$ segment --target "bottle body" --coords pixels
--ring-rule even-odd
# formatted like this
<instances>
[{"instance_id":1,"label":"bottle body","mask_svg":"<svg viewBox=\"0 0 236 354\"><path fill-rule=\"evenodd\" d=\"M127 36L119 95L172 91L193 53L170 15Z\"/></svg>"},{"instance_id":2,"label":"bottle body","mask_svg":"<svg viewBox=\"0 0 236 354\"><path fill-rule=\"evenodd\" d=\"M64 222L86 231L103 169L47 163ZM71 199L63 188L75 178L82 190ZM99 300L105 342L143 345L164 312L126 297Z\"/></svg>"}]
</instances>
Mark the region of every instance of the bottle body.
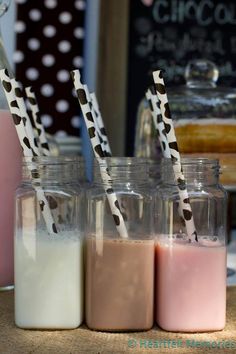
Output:
<instances>
[{"instance_id":1,"label":"bottle body","mask_svg":"<svg viewBox=\"0 0 236 354\"><path fill-rule=\"evenodd\" d=\"M156 322L162 328L169 331L192 332L220 330L225 327L226 299L226 248L225 244L226 232L226 210L227 197L225 192L218 182L217 171L218 167L215 161L195 159L183 159L183 169L187 184L186 184L194 221L197 233L198 242L194 241L190 242L185 230L182 211L179 202L179 193L171 177L169 168L162 170L162 180L167 181L161 185L158 194L159 216L156 247Z\"/></svg>"},{"instance_id":2,"label":"bottle body","mask_svg":"<svg viewBox=\"0 0 236 354\"><path fill-rule=\"evenodd\" d=\"M80 226L79 204L80 200L80 189L70 182L69 176L67 182L57 179L64 175L63 168L72 175L72 170L68 162L62 166L58 162L53 166L45 162L48 158L43 158L44 164L38 161L37 166L41 180L40 184L48 201L53 219L57 228L57 234L49 234L46 226L32 181L24 181L16 192L15 249L14 253L15 259L15 319L16 325L22 328L67 329L79 327L83 319L83 231Z\"/></svg>"},{"instance_id":3,"label":"bottle body","mask_svg":"<svg viewBox=\"0 0 236 354\"><path fill-rule=\"evenodd\" d=\"M87 190L88 208L88 217L86 235L86 322L89 328L98 330L113 331L142 330L150 329L153 323L154 275L154 241L152 231L152 215L153 201L148 187L140 184L139 180L134 181L133 171L134 167L132 159L111 159L106 159L112 180L112 187L115 192L125 224L128 237L123 237L117 231L108 200L103 184L95 175L94 184Z\"/></svg>"}]
</instances>

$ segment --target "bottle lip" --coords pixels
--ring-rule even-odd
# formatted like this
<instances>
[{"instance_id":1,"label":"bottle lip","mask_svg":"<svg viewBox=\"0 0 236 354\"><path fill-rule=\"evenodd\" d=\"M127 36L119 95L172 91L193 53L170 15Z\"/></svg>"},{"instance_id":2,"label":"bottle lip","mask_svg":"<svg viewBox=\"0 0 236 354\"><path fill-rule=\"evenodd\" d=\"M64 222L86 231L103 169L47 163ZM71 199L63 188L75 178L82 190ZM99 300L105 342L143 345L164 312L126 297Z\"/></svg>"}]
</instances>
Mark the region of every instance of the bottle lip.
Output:
<instances>
[{"instance_id":1,"label":"bottle lip","mask_svg":"<svg viewBox=\"0 0 236 354\"><path fill-rule=\"evenodd\" d=\"M136 157L125 157L121 156L123 157L106 157L99 159L99 163L95 158L94 161L94 165L96 166L100 164L106 164L110 167L126 166L137 165L146 165L148 161L148 159Z\"/></svg>"},{"instance_id":2,"label":"bottle lip","mask_svg":"<svg viewBox=\"0 0 236 354\"><path fill-rule=\"evenodd\" d=\"M219 159L208 158L204 157L182 157L181 160L181 165L186 166L194 166L196 165L201 166L206 166L219 167ZM163 166L170 164L179 164L179 162L173 162L171 158L162 158L161 163Z\"/></svg>"},{"instance_id":3,"label":"bottle lip","mask_svg":"<svg viewBox=\"0 0 236 354\"><path fill-rule=\"evenodd\" d=\"M94 179L93 183L101 183L101 177L100 170L106 169L110 176L111 181L113 181L117 183L127 181L137 183L142 183L147 181L149 167L149 163L147 159L143 158L135 157L106 157L98 160L94 159Z\"/></svg>"},{"instance_id":4,"label":"bottle lip","mask_svg":"<svg viewBox=\"0 0 236 354\"><path fill-rule=\"evenodd\" d=\"M34 163L40 166L41 165L53 166L57 165L57 166L61 165L70 164L70 163L74 164L78 163L79 164L83 164L84 162L84 160L82 156L68 156L65 155L61 156L37 156L33 157L25 156L22 157L22 164L23 166L27 166L29 164Z\"/></svg>"},{"instance_id":5,"label":"bottle lip","mask_svg":"<svg viewBox=\"0 0 236 354\"><path fill-rule=\"evenodd\" d=\"M218 183L218 179L220 171L219 159L211 159L199 157L183 157L181 160L181 166L182 172L187 184L189 183L198 184L213 184ZM174 171L174 166L179 166L179 162L174 162L169 158L163 158L161 165L161 178L162 182L169 184L177 184L176 179Z\"/></svg>"}]
</instances>

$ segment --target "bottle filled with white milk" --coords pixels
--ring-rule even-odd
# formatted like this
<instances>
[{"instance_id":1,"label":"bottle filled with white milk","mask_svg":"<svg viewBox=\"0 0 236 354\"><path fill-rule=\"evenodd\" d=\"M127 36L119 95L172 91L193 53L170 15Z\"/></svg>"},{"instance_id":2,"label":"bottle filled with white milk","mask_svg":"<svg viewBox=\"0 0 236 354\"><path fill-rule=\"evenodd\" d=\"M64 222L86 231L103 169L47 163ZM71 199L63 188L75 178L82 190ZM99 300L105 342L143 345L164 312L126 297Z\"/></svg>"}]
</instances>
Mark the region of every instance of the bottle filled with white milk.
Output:
<instances>
[{"instance_id":1,"label":"bottle filled with white milk","mask_svg":"<svg viewBox=\"0 0 236 354\"><path fill-rule=\"evenodd\" d=\"M15 274L15 322L18 327L25 328L52 329L71 329L76 328L82 323L83 317L83 229L81 219L81 203L84 199L83 194L77 180L77 163L75 159L62 157L36 157L32 161L27 158L23 162L23 181L16 191L15 236L14 252Z\"/></svg>"}]
</instances>

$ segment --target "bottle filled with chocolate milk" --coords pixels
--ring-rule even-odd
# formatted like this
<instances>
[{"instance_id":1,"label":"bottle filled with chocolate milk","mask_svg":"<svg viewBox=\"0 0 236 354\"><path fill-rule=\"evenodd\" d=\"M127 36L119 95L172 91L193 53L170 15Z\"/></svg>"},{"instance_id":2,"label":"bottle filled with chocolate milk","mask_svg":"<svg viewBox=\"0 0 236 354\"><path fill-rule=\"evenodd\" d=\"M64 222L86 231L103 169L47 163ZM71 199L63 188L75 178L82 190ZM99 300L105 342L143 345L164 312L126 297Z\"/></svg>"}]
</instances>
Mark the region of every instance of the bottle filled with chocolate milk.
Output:
<instances>
[{"instance_id":1,"label":"bottle filled with chocolate milk","mask_svg":"<svg viewBox=\"0 0 236 354\"><path fill-rule=\"evenodd\" d=\"M218 181L219 173L219 165L217 160L213 160L197 158L182 158L182 165L188 196L181 206L179 190L173 176L173 169L170 161L163 161L161 170L162 184L159 189L158 200L156 204L160 208L158 212L156 254L156 307L155 311L157 324L164 330L178 332L202 332L222 330L225 326L226 308L226 248L225 244L226 234L226 222L227 200L226 193ZM195 233L193 238L187 232L185 220L190 218L190 212L186 210L188 202L190 204L195 227Z\"/></svg>"},{"instance_id":2,"label":"bottle filled with chocolate milk","mask_svg":"<svg viewBox=\"0 0 236 354\"><path fill-rule=\"evenodd\" d=\"M87 193L88 201L88 207L86 239L86 323L90 329L106 331L124 331L149 330L153 325L154 297L154 256L155 250L153 234L153 199L148 178L148 167L147 163L136 158L105 158L102 163L109 176L106 183L102 182L100 168L96 164L94 170L94 181Z\"/></svg>"}]
</instances>

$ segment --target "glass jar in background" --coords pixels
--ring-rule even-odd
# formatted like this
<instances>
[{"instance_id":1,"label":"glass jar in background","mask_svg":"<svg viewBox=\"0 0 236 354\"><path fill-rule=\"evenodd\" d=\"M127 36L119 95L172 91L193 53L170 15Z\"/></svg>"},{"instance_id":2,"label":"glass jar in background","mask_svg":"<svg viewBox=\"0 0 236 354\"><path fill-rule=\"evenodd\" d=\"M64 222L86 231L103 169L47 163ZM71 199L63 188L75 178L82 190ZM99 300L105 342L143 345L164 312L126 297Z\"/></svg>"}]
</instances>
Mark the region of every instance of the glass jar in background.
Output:
<instances>
[{"instance_id":1,"label":"glass jar in background","mask_svg":"<svg viewBox=\"0 0 236 354\"><path fill-rule=\"evenodd\" d=\"M34 184L36 180L32 181L28 168L31 163L27 157L23 164L23 181L16 191L15 244L15 320L17 326L23 328L60 329L76 328L81 324L83 317L83 231L81 227L81 216L79 210L81 210L81 192L77 180L77 167L74 159L49 157L38 157L33 159L40 177L40 184L47 198L58 233L54 235L48 233L36 195Z\"/></svg>"},{"instance_id":2,"label":"glass jar in background","mask_svg":"<svg viewBox=\"0 0 236 354\"><path fill-rule=\"evenodd\" d=\"M139 330L147 330L153 326L154 268L153 209L153 200L149 182L147 164L136 158L105 158L102 163L108 166L112 181L110 185L115 190L121 212L123 216L128 234L128 238L122 238L117 231L115 224L101 178L98 164L95 161L94 180L87 192L88 207L86 237L86 322L89 328L97 330L116 331Z\"/></svg>"},{"instance_id":3,"label":"glass jar in background","mask_svg":"<svg viewBox=\"0 0 236 354\"><path fill-rule=\"evenodd\" d=\"M219 173L219 165L217 160L199 159L182 159L183 172L186 179L187 188L198 238L198 242L194 241L189 243L182 220L182 212L179 205L179 194L174 178L172 164L168 159L164 159L162 165L162 182L157 195L158 221L156 227L157 236L156 251L156 322L163 330L181 332L197 332L221 330L225 327L226 301L226 230L227 194L218 181Z\"/></svg>"},{"instance_id":4,"label":"glass jar in background","mask_svg":"<svg viewBox=\"0 0 236 354\"><path fill-rule=\"evenodd\" d=\"M186 67L185 74L186 85L173 87L167 87L167 93L179 148L181 154L191 154L212 159L217 158L222 166L225 165L219 180L225 185L236 185L236 89L216 84L220 73L217 67L213 62L203 59L197 59L189 62ZM159 144L148 103L144 96L138 108L137 117L134 155L155 159L160 153Z\"/></svg>"},{"instance_id":5,"label":"glass jar in background","mask_svg":"<svg viewBox=\"0 0 236 354\"><path fill-rule=\"evenodd\" d=\"M17 186L20 182L21 176L21 161L22 153L11 114L3 91L0 84L0 122L1 126L0 131L0 212L0 291L13 288L14 278L13 250L14 220L14 193ZM0 31L0 69L7 67L9 70L9 64L4 50L2 37ZM0 16L2 16L8 8L10 1L0 1Z\"/></svg>"},{"instance_id":6,"label":"glass jar in background","mask_svg":"<svg viewBox=\"0 0 236 354\"><path fill-rule=\"evenodd\" d=\"M161 150L159 142L150 109L148 102L144 97L139 105L137 115L137 120L135 130L134 156L140 158L154 159L158 158L161 154Z\"/></svg>"}]
</instances>

